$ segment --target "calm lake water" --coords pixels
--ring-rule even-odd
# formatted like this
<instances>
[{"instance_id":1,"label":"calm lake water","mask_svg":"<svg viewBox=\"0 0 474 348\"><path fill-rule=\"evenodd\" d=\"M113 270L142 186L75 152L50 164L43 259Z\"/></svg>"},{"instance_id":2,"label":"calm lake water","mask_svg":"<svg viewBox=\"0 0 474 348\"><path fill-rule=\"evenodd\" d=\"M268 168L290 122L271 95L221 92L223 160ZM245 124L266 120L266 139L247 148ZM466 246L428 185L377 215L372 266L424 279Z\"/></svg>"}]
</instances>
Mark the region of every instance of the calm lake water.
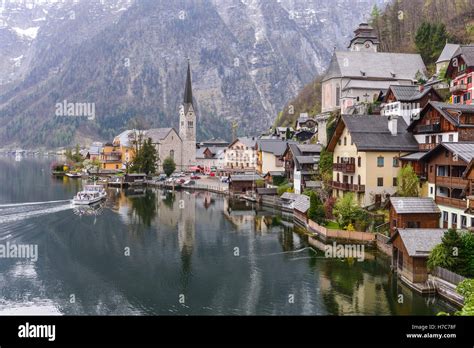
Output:
<instances>
[{"instance_id":1,"label":"calm lake water","mask_svg":"<svg viewBox=\"0 0 474 348\"><path fill-rule=\"evenodd\" d=\"M97 209L78 210L67 202L81 187L81 180L64 178L58 179L50 175L50 160L26 158L19 162L5 157L0 159L0 244L33 244L38 246L38 261L0 258L0 314L118 315L122 314L157 315L431 315L452 309L438 298L419 296L398 281L390 271L388 258L376 252L369 253L363 263L324 258L324 253L310 248L305 237L271 209L258 211L244 202L232 202L221 196L204 192L194 193L183 192L169 193L152 189L142 193L110 190L107 202ZM403 295L403 303L398 303L399 295Z\"/></svg>"}]
</instances>

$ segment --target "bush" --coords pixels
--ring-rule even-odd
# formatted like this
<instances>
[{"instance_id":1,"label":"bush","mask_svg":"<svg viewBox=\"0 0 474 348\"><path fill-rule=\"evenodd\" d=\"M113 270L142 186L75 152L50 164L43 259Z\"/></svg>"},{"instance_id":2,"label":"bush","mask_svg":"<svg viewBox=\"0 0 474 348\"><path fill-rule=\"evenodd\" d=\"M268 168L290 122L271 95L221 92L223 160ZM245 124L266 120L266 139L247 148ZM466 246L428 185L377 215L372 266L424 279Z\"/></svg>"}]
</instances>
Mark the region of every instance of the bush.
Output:
<instances>
[{"instance_id":1,"label":"bush","mask_svg":"<svg viewBox=\"0 0 474 348\"><path fill-rule=\"evenodd\" d=\"M353 223L356 221L361 219L364 215L364 210L358 206L354 198L353 192L352 194L351 192L346 194L341 198L338 199L334 207L333 212L340 226L347 228L348 225Z\"/></svg>"},{"instance_id":2,"label":"bush","mask_svg":"<svg viewBox=\"0 0 474 348\"><path fill-rule=\"evenodd\" d=\"M324 208L321 201L319 197L315 192L311 192L310 195L310 207L308 211L308 217L312 220L319 224L324 224L325 222L325 215Z\"/></svg>"},{"instance_id":3,"label":"bush","mask_svg":"<svg viewBox=\"0 0 474 348\"><path fill-rule=\"evenodd\" d=\"M280 185L277 189L277 193L280 197L283 193L288 192L292 192L293 190L291 184L283 184L285 185Z\"/></svg>"},{"instance_id":4,"label":"bush","mask_svg":"<svg viewBox=\"0 0 474 348\"><path fill-rule=\"evenodd\" d=\"M257 188L261 188L265 187L265 181L263 179L259 179L255 181L256 186Z\"/></svg>"}]
</instances>

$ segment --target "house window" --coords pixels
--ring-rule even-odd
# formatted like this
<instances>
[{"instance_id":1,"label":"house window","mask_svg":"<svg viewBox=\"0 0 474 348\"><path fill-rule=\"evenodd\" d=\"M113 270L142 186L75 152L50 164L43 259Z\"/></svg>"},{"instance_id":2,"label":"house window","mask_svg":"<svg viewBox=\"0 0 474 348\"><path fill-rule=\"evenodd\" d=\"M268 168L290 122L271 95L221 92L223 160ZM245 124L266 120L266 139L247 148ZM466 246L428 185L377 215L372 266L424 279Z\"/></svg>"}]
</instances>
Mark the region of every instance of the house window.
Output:
<instances>
[{"instance_id":1,"label":"house window","mask_svg":"<svg viewBox=\"0 0 474 348\"><path fill-rule=\"evenodd\" d=\"M425 136L425 143L428 144L430 143L430 139L429 136Z\"/></svg>"},{"instance_id":2,"label":"house window","mask_svg":"<svg viewBox=\"0 0 474 348\"><path fill-rule=\"evenodd\" d=\"M169 157L174 160L174 150L170 150Z\"/></svg>"},{"instance_id":3,"label":"house window","mask_svg":"<svg viewBox=\"0 0 474 348\"><path fill-rule=\"evenodd\" d=\"M358 175L358 184L360 187L361 183L361 177L362 176Z\"/></svg>"},{"instance_id":4,"label":"house window","mask_svg":"<svg viewBox=\"0 0 474 348\"><path fill-rule=\"evenodd\" d=\"M393 227L397 227L397 220L395 219L392 220Z\"/></svg>"},{"instance_id":5,"label":"house window","mask_svg":"<svg viewBox=\"0 0 474 348\"><path fill-rule=\"evenodd\" d=\"M393 177L393 181L392 186L396 187L397 185L397 177Z\"/></svg>"},{"instance_id":6,"label":"house window","mask_svg":"<svg viewBox=\"0 0 474 348\"><path fill-rule=\"evenodd\" d=\"M467 217L465 215L461 215L461 228L467 228Z\"/></svg>"},{"instance_id":7,"label":"house window","mask_svg":"<svg viewBox=\"0 0 474 348\"><path fill-rule=\"evenodd\" d=\"M342 145L342 141L339 137L338 144L338 145Z\"/></svg>"},{"instance_id":8,"label":"house window","mask_svg":"<svg viewBox=\"0 0 474 348\"><path fill-rule=\"evenodd\" d=\"M473 227L474 227L474 218L471 218L471 222L470 226Z\"/></svg>"},{"instance_id":9,"label":"house window","mask_svg":"<svg viewBox=\"0 0 474 348\"><path fill-rule=\"evenodd\" d=\"M454 141L454 137L453 134L450 134L449 137L449 142L453 142Z\"/></svg>"},{"instance_id":10,"label":"house window","mask_svg":"<svg viewBox=\"0 0 474 348\"><path fill-rule=\"evenodd\" d=\"M383 177L379 177L378 179L377 177L377 185L378 187L382 187L383 185Z\"/></svg>"},{"instance_id":11,"label":"house window","mask_svg":"<svg viewBox=\"0 0 474 348\"><path fill-rule=\"evenodd\" d=\"M430 187L430 193L432 196L433 192L433 187Z\"/></svg>"},{"instance_id":12,"label":"house window","mask_svg":"<svg viewBox=\"0 0 474 348\"><path fill-rule=\"evenodd\" d=\"M452 224L454 225L455 223L457 226L457 214L453 213L451 215Z\"/></svg>"},{"instance_id":13,"label":"house window","mask_svg":"<svg viewBox=\"0 0 474 348\"><path fill-rule=\"evenodd\" d=\"M336 181L339 182L340 182L339 173L337 173L337 175L336 179L337 177Z\"/></svg>"},{"instance_id":14,"label":"house window","mask_svg":"<svg viewBox=\"0 0 474 348\"><path fill-rule=\"evenodd\" d=\"M188 121L188 128L193 128L193 121Z\"/></svg>"},{"instance_id":15,"label":"house window","mask_svg":"<svg viewBox=\"0 0 474 348\"><path fill-rule=\"evenodd\" d=\"M340 106L340 86L338 86L340 85L336 86L336 106Z\"/></svg>"},{"instance_id":16,"label":"house window","mask_svg":"<svg viewBox=\"0 0 474 348\"><path fill-rule=\"evenodd\" d=\"M442 135L438 135L438 143L441 143L442 141Z\"/></svg>"},{"instance_id":17,"label":"house window","mask_svg":"<svg viewBox=\"0 0 474 348\"><path fill-rule=\"evenodd\" d=\"M344 146L348 145L347 144L347 139L348 138L344 137Z\"/></svg>"},{"instance_id":18,"label":"house window","mask_svg":"<svg viewBox=\"0 0 474 348\"><path fill-rule=\"evenodd\" d=\"M393 167L399 167L399 159L397 157L393 157Z\"/></svg>"},{"instance_id":19,"label":"house window","mask_svg":"<svg viewBox=\"0 0 474 348\"><path fill-rule=\"evenodd\" d=\"M473 83L472 82L472 78L470 75L467 79L467 84Z\"/></svg>"},{"instance_id":20,"label":"house window","mask_svg":"<svg viewBox=\"0 0 474 348\"><path fill-rule=\"evenodd\" d=\"M384 167L384 158L383 156L379 156L377 159L377 166L380 167Z\"/></svg>"},{"instance_id":21,"label":"house window","mask_svg":"<svg viewBox=\"0 0 474 348\"><path fill-rule=\"evenodd\" d=\"M443 222L446 222L447 224L448 220L448 212L444 211L443 212Z\"/></svg>"},{"instance_id":22,"label":"house window","mask_svg":"<svg viewBox=\"0 0 474 348\"><path fill-rule=\"evenodd\" d=\"M358 157L358 167L361 167L361 157Z\"/></svg>"}]
</instances>

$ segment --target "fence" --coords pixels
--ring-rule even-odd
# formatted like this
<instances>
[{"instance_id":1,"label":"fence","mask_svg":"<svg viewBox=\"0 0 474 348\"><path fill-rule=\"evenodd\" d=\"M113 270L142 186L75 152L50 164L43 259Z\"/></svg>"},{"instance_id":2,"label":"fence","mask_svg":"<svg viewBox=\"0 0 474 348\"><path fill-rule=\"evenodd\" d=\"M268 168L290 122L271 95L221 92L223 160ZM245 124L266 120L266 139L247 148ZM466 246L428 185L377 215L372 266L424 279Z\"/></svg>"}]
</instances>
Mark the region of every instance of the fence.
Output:
<instances>
[{"instance_id":1,"label":"fence","mask_svg":"<svg viewBox=\"0 0 474 348\"><path fill-rule=\"evenodd\" d=\"M311 220L308 220L308 227L317 233L327 238L334 238L339 239L352 240L366 242L374 242L376 237L374 233L357 231L352 231L333 229L329 229L323 226L322 226Z\"/></svg>"},{"instance_id":2,"label":"fence","mask_svg":"<svg viewBox=\"0 0 474 348\"><path fill-rule=\"evenodd\" d=\"M433 271L430 273L435 276L444 280L452 284L457 285L466 278L458 274L441 267L435 267Z\"/></svg>"}]
</instances>

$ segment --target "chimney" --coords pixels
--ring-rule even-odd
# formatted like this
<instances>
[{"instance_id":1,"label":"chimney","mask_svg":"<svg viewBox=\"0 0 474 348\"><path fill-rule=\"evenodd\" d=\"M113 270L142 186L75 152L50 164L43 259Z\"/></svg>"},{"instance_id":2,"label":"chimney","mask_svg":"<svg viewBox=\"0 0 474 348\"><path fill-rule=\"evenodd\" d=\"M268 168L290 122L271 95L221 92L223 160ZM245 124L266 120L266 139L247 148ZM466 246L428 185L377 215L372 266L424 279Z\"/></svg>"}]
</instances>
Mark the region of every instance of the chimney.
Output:
<instances>
[{"instance_id":1,"label":"chimney","mask_svg":"<svg viewBox=\"0 0 474 348\"><path fill-rule=\"evenodd\" d=\"M394 115L392 115L388 117L388 127L393 137L397 135L398 127L398 116Z\"/></svg>"}]
</instances>

